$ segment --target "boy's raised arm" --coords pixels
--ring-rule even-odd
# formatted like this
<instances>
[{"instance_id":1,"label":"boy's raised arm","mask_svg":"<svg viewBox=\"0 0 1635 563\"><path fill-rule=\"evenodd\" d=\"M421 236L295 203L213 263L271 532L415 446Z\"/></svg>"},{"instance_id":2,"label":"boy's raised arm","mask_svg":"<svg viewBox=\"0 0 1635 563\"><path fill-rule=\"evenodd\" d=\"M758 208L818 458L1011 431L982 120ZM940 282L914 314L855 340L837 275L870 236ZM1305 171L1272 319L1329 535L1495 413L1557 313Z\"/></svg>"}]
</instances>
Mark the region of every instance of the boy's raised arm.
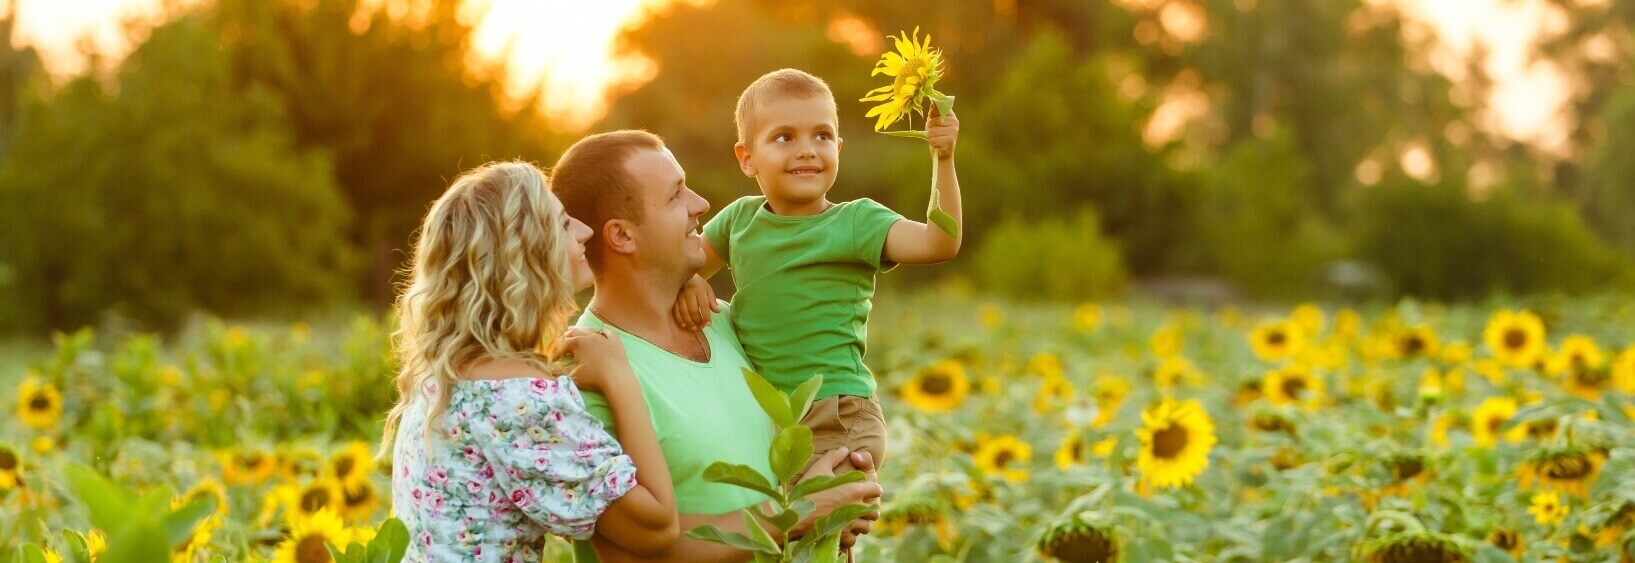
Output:
<instances>
[{"instance_id":1,"label":"boy's raised arm","mask_svg":"<svg viewBox=\"0 0 1635 563\"><path fill-rule=\"evenodd\" d=\"M954 161L954 147L958 132L958 120L952 112L945 115L936 115L933 107L933 116L927 123L927 136L932 149L936 153L937 179L936 189L939 207L951 216L958 227L953 237L934 225L910 220L898 221L888 232L883 255L886 260L902 264L925 264L942 262L953 259L958 254L964 232L959 188Z\"/></svg>"}]
</instances>

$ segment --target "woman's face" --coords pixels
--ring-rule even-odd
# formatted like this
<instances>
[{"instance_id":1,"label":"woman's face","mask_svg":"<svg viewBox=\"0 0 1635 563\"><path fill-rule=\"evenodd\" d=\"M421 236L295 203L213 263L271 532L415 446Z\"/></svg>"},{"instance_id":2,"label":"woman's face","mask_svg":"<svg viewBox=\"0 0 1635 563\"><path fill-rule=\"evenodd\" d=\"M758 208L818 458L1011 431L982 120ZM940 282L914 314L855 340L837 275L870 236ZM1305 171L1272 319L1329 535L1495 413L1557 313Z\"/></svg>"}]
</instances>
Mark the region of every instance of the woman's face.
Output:
<instances>
[{"instance_id":1,"label":"woman's face","mask_svg":"<svg viewBox=\"0 0 1635 563\"><path fill-rule=\"evenodd\" d=\"M568 256L570 263L572 282L576 293L590 287L594 282L594 275L588 263L585 253L585 244L592 234L592 230L584 223L564 213L561 225L568 241Z\"/></svg>"}]
</instances>

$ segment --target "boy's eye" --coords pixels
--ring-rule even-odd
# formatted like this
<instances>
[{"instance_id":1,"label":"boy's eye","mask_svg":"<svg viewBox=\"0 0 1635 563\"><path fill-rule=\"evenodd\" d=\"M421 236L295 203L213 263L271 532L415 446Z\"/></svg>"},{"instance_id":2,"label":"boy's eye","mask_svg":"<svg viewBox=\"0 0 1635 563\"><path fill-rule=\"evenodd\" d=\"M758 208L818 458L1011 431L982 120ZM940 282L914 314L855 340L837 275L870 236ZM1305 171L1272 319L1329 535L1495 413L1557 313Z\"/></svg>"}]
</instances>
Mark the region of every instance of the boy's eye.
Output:
<instances>
[{"instance_id":1,"label":"boy's eye","mask_svg":"<svg viewBox=\"0 0 1635 563\"><path fill-rule=\"evenodd\" d=\"M784 134L779 134L772 139L776 142L783 142L791 140L791 136L786 133L782 133Z\"/></svg>"},{"instance_id":2,"label":"boy's eye","mask_svg":"<svg viewBox=\"0 0 1635 563\"><path fill-rule=\"evenodd\" d=\"M833 136L829 133L819 133L817 136L818 139L827 141L828 140L832 140Z\"/></svg>"}]
</instances>

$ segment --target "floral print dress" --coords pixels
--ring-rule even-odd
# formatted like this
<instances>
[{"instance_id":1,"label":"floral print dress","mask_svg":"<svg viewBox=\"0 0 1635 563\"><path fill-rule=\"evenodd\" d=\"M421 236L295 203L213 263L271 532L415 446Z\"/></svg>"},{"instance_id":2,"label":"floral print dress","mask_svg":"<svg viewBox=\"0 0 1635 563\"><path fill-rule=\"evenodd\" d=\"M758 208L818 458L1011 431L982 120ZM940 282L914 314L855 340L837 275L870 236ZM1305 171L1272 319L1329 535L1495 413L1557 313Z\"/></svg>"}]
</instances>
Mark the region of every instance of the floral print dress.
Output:
<instances>
[{"instance_id":1,"label":"floral print dress","mask_svg":"<svg viewBox=\"0 0 1635 563\"><path fill-rule=\"evenodd\" d=\"M597 419L588 414L572 378L564 376L553 379L531 378L456 381L449 403L429 438L424 435L431 398L424 396L404 412L396 437L393 465L393 507L411 534L405 561L539 562L546 533L587 540L599 516L614 501L635 486L635 465Z\"/></svg>"}]
</instances>

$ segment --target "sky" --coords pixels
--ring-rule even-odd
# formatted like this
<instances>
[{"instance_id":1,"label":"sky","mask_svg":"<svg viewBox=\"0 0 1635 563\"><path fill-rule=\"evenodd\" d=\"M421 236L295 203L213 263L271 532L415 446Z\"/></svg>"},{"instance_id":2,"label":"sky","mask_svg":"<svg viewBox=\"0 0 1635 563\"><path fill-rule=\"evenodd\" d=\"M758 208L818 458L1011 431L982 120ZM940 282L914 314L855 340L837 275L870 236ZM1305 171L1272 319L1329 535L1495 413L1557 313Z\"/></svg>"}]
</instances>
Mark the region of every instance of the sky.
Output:
<instances>
[{"instance_id":1,"label":"sky","mask_svg":"<svg viewBox=\"0 0 1635 563\"><path fill-rule=\"evenodd\" d=\"M491 60L507 57L512 92L523 93L544 79L548 85L545 114L571 129L589 126L606 111L605 93L620 84L639 83L656 70L648 60L614 60L615 38L621 28L638 22L647 10L668 0L472 0L475 8L487 7L487 14L477 25L474 41L477 52ZM1480 125L1549 150L1559 147L1566 137L1557 117L1565 98L1560 77L1547 66L1529 62L1529 46L1541 28L1561 23L1544 6L1545 0L1369 0L1399 3L1407 14L1428 24L1442 44L1443 56L1433 57L1433 63L1459 60L1480 41L1490 50L1485 69L1496 80L1490 122ZM16 2L18 42L37 46L52 73L63 76L83 71L84 59L79 53L87 47L117 59L128 50L121 27L123 19L161 18L167 4L186 4L195 0L0 0L0 5ZM1439 63L1439 69L1458 77L1456 65Z\"/></svg>"}]
</instances>

